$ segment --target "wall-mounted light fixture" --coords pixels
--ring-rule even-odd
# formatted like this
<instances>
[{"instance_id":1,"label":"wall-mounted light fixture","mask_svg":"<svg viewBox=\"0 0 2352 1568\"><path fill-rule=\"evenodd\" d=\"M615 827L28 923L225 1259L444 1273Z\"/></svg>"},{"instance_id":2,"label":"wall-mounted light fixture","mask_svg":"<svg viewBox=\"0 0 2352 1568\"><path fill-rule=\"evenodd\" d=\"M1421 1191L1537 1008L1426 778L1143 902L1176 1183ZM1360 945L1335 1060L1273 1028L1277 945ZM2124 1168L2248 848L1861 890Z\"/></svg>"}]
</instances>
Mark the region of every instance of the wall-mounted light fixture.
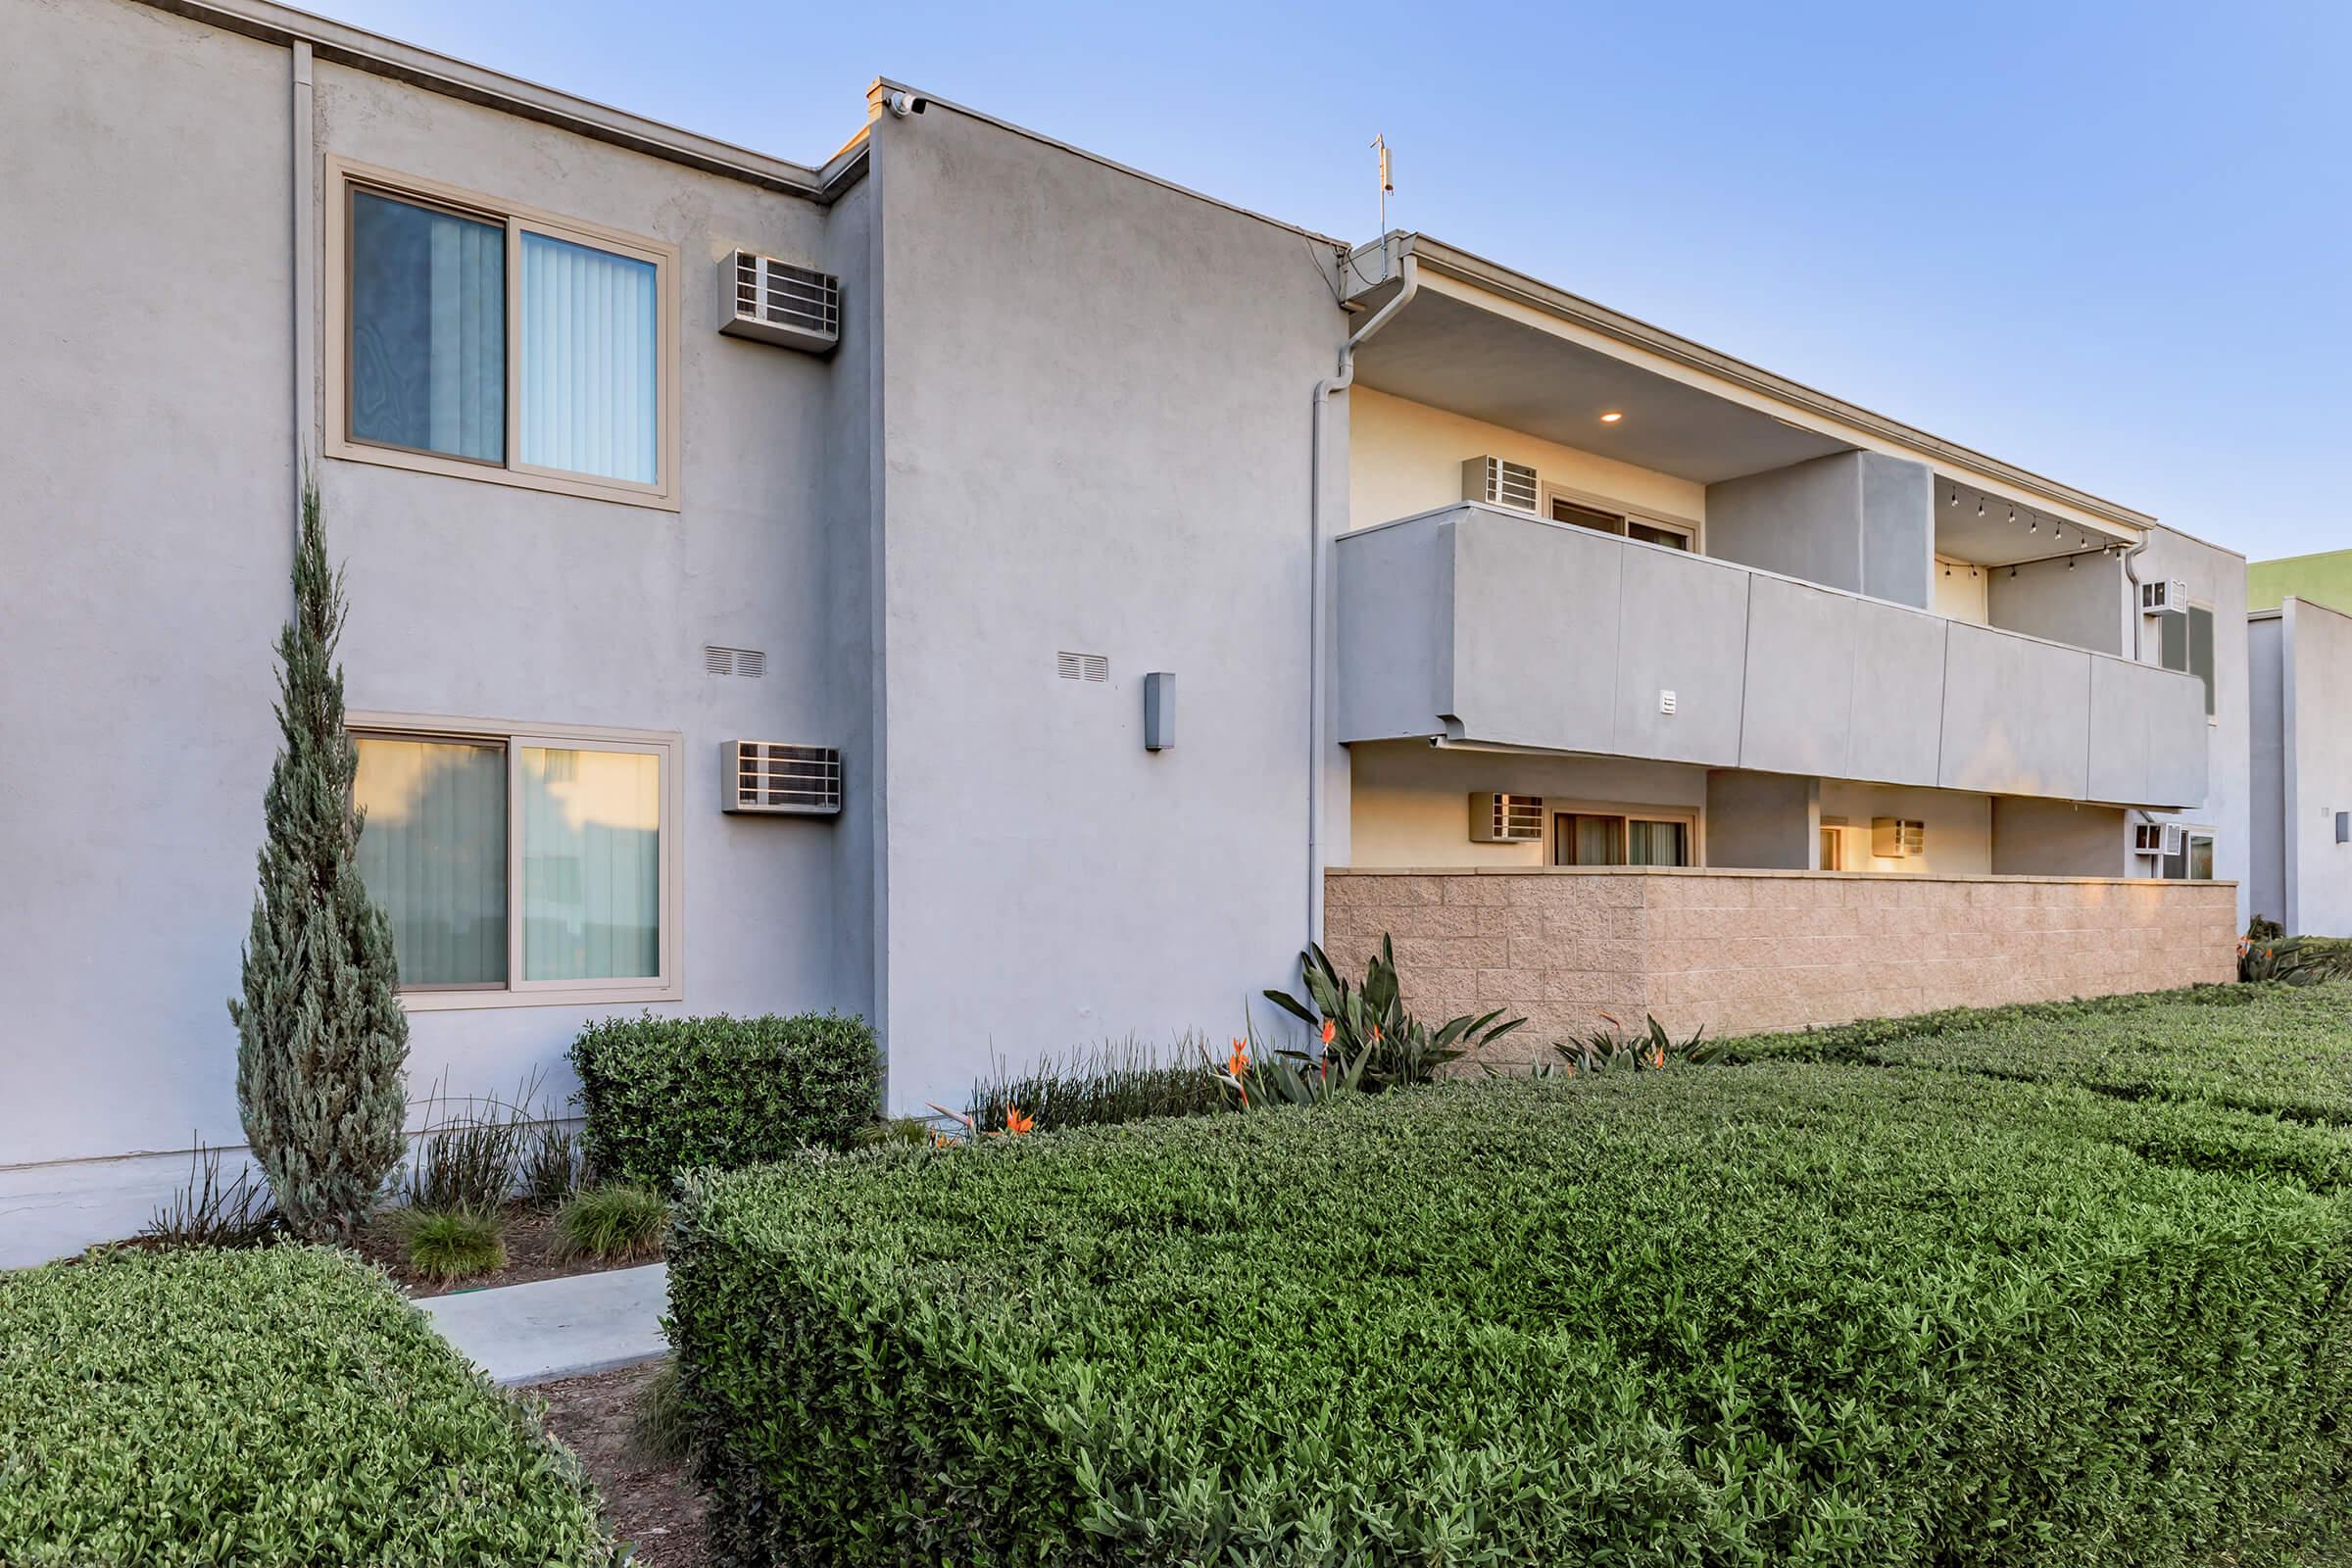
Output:
<instances>
[{"instance_id":1,"label":"wall-mounted light fixture","mask_svg":"<svg viewBox=\"0 0 2352 1568\"><path fill-rule=\"evenodd\" d=\"M1172 749L1174 742L1174 675L1171 671L1149 672L1144 678L1144 743L1147 750L1154 752Z\"/></svg>"}]
</instances>

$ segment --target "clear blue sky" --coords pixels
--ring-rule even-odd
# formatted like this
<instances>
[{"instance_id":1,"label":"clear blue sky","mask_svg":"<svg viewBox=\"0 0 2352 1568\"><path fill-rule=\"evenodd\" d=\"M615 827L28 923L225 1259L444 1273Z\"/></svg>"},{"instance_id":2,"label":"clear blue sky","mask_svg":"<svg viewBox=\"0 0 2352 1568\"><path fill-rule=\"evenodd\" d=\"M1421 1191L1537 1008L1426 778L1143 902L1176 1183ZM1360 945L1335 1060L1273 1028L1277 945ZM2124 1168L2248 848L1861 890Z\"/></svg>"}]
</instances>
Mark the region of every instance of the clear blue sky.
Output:
<instances>
[{"instance_id":1,"label":"clear blue sky","mask_svg":"<svg viewBox=\"0 0 2352 1568\"><path fill-rule=\"evenodd\" d=\"M1063 4L781 6L738 0L308 0L342 20L789 159L819 162L861 123L863 86L884 74L1227 200L1352 240L1376 230L1370 137L1384 131L1396 151L1391 225L1422 230L1868 407L2121 502L2257 558L2352 546L2352 503L2342 479L2352 409L2352 143L2345 113L2352 7L2338 4L1616 5L1089 6Z\"/></svg>"}]
</instances>

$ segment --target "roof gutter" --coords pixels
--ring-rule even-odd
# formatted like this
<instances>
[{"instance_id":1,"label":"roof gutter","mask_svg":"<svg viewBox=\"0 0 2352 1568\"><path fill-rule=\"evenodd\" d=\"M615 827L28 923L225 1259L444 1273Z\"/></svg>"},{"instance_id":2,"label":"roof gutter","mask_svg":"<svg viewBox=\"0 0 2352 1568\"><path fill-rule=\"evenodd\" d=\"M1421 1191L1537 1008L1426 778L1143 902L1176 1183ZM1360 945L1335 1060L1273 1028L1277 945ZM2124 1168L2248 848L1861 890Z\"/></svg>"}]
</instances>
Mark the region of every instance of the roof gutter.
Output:
<instances>
[{"instance_id":1,"label":"roof gutter","mask_svg":"<svg viewBox=\"0 0 2352 1568\"><path fill-rule=\"evenodd\" d=\"M1309 589L1309 696L1306 824L1306 940L1319 946L1323 927L1322 831L1326 734L1328 727L1324 665L1328 612L1324 580L1327 558L1323 513L1326 413L1331 397L1353 384L1355 351L1411 301L1419 287L1418 262L1408 251L1399 264L1400 288L1347 340L1340 352L1337 373L1318 382L1313 391L1310 439L1308 542Z\"/></svg>"}]
</instances>

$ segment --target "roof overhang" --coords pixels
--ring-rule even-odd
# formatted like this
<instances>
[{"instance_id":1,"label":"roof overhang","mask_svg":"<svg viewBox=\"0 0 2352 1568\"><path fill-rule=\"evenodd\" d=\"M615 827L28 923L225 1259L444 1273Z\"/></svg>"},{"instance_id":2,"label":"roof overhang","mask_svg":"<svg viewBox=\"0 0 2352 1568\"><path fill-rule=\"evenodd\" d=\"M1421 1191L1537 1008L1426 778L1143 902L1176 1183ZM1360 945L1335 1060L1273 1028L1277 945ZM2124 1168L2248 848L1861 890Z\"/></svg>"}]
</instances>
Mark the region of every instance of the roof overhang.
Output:
<instances>
[{"instance_id":1,"label":"roof overhang","mask_svg":"<svg viewBox=\"0 0 2352 1568\"><path fill-rule=\"evenodd\" d=\"M1419 234L1396 233L1351 253L1347 273L1348 304L1375 309L1398 293L1404 258L1415 263L1417 293L1357 354L1356 378L1367 386L1701 483L1711 483L1844 450L1877 451L1922 463L1971 492L2131 542L2157 519L1881 416ZM1625 419L1605 426L1597 416L1614 408Z\"/></svg>"}]
</instances>

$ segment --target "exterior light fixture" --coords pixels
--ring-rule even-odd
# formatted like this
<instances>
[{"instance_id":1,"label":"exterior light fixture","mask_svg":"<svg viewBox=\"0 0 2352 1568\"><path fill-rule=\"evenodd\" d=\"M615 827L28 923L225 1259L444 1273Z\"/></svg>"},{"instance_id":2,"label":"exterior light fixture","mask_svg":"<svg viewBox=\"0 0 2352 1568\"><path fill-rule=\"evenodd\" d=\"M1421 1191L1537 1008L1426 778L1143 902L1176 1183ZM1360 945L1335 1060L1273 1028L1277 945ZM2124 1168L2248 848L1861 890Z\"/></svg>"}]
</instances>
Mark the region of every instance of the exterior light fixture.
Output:
<instances>
[{"instance_id":1,"label":"exterior light fixture","mask_svg":"<svg viewBox=\"0 0 2352 1568\"><path fill-rule=\"evenodd\" d=\"M2037 533L2038 529L2038 520L2036 516L2029 519L2029 533Z\"/></svg>"},{"instance_id":2,"label":"exterior light fixture","mask_svg":"<svg viewBox=\"0 0 2352 1568\"><path fill-rule=\"evenodd\" d=\"M1621 421L1624 416L1621 411L1610 410L1600 415L1600 423L1613 424Z\"/></svg>"},{"instance_id":3,"label":"exterior light fixture","mask_svg":"<svg viewBox=\"0 0 2352 1568\"><path fill-rule=\"evenodd\" d=\"M1959 501L1959 497L1956 485L1951 488L1949 495L1949 505L1954 508L1958 507Z\"/></svg>"},{"instance_id":4,"label":"exterior light fixture","mask_svg":"<svg viewBox=\"0 0 2352 1568\"><path fill-rule=\"evenodd\" d=\"M2008 520L2011 525L2014 525L2017 515L2015 507L2011 506L2008 511Z\"/></svg>"},{"instance_id":5,"label":"exterior light fixture","mask_svg":"<svg viewBox=\"0 0 2352 1568\"><path fill-rule=\"evenodd\" d=\"M1981 495L1978 500L1976 514L1980 518L1985 514L1985 509L1984 501Z\"/></svg>"}]
</instances>

